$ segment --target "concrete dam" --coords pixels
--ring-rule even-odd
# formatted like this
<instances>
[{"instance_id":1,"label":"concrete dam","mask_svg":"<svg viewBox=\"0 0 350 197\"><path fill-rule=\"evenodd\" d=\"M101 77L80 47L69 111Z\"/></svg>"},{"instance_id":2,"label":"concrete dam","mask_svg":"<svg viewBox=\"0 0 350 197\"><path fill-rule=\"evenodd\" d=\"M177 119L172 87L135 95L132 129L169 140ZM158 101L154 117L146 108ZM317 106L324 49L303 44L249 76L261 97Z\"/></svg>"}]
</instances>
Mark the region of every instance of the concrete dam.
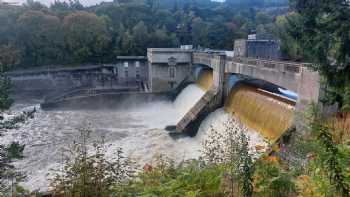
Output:
<instances>
[{"instance_id":1,"label":"concrete dam","mask_svg":"<svg viewBox=\"0 0 350 197\"><path fill-rule=\"evenodd\" d=\"M218 105L218 107L213 106L212 110L216 110L219 107L223 107L223 110L227 113L239 119L243 124L256 131L266 139L271 142L277 141L283 133L292 127L296 101L284 96L275 94L269 92L242 80L242 81L232 85L226 100L223 104L223 106ZM196 74L196 85L200 87L204 92L202 98L197 101L198 102L189 109L193 110L188 112L187 116L196 117L192 111L198 107L198 105L203 99L205 104L201 108L212 101L207 95L213 91L213 71L209 69L200 69ZM186 130L181 130L177 128L179 132L183 132L183 131L196 134L198 128L191 127ZM205 111L204 118L212 111ZM187 117L185 116L178 124L180 124ZM197 127L200 126L201 122L199 122ZM202 121L195 118L198 121Z\"/></svg>"},{"instance_id":2,"label":"concrete dam","mask_svg":"<svg viewBox=\"0 0 350 197\"><path fill-rule=\"evenodd\" d=\"M239 125L249 138L249 146L252 151L257 151L257 147L267 147L278 140L288 128L294 125L294 112L302 109L308 103L317 102L319 95L319 83L318 74L308 69L300 63L285 62L237 57L228 57L219 52L213 53L184 49L148 49L147 57L119 57L115 63L107 65L100 65L83 68L55 69L26 72L17 71L9 74L16 88L14 95L23 93L21 84L25 84L25 91L28 96L25 100L17 100L11 110L14 114L28 108L36 107L38 111L33 119L17 128L5 133L2 139L6 143L17 141L25 145L24 159L17 161L15 165L27 172L28 178L23 185L27 188L45 190L49 187L47 172L60 166L62 151L70 146L79 136L78 128L88 128L92 130L90 144L103 136L108 146L108 153L111 157L118 148L122 148L125 154L141 166L154 161L157 156L164 154L179 162L188 159L199 158L202 144L210 135L213 129L220 131L225 129L226 121L233 120L232 124ZM51 100L46 100L56 88L65 93L73 91L74 93L57 95ZM185 134L185 136L169 135L169 126L172 133ZM87 75L92 79L90 85ZM46 81L51 81L46 84L40 84ZM289 92L295 92L297 96Z\"/></svg>"}]
</instances>

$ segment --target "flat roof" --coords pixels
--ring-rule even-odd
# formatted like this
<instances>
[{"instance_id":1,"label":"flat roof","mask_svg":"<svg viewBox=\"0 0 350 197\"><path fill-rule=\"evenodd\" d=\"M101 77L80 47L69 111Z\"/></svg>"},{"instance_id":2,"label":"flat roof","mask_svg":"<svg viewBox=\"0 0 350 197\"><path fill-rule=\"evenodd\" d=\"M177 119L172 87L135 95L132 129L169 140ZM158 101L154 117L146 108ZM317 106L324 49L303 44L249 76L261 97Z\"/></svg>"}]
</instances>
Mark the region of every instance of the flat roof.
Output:
<instances>
[{"instance_id":1,"label":"flat roof","mask_svg":"<svg viewBox=\"0 0 350 197\"><path fill-rule=\"evenodd\" d=\"M117 56L116 59L123 60L145 60L148 58L145 56Z\"/></svg>"},{"instance_id":2,"label":"flat roof","mask_svg":"<svg viewBox=\"0 0 350 197\"><path fill-rule=\"evenodd\" d=\"M148 48L147 51L154 52L192 52L193 50L194 49L189 49L173 48Z\"/></svg>"}]
</instances>

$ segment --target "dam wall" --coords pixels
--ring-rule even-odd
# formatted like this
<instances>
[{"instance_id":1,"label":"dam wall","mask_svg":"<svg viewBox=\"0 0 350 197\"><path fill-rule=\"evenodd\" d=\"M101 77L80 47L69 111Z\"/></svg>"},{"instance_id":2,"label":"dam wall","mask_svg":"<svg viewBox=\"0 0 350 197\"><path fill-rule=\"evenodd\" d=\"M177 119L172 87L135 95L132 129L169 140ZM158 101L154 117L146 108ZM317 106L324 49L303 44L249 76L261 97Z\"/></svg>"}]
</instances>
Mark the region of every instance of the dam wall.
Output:
<instances>
[{"instance_id":1,"label":"dam wall","mask_svg":"<svg viewBox=\"0 0 350 197\"><path fill-rule=\"evenodd\" d=\"M216 56L212 59L215 61L215 65L214 69L208 70L204 70L200 73L196 83L206 92L202 97L186 114L176 125L176 132L186 132L193 135L193 131L197 131L200 124L201 120L205 118L207 114L213 111L222 105L223 99L224 76L225 62L225 56Z\"/></svg>"},{"instance_id":2,"label":"dam wall","mask_svg":"<svg viewBox=\"0 0 350 197\"><path fill-rule=\"evenodd\" d=\"M277 141L283 134L286 131L293 125L294 114L295 108L295 101L290 100L290 99L278 96L257 88L245 85L237 85L230 93L226 100L224 107L225 111L231 114L236 117L245 125L254 130L259 132L263 137L273 143Z\"/></svg>"},{"instance_id":3,"label":"dam wall","mask_svg":"<svg viewBox=\"0 0 350 197\"><path fill-rule=\"evenodd\" d=\"M64 66L49 66L30 69L32 70L18 70L7 73L13 84L14 92L29 91L56 92L60 92L76 88L86 87L93 88L111 89L128 88L132 88L139 87L143 89L148 86L148 65L147 58L143 56L118 56L115 63L96 65Z\"/></svg>"},{"instance_id":4,"label":"dam wall","mask_svg":"<svg viewBox=\"0 0 350 197\"><path fill-rule=\"evenodd\" d=\"M197 84L204 87L206 92L202 97L186 114L176 125L176 131L192 134L196 132L198 126L203 119L211 112L219 107L224 106L225 111L236 117L245 125L260 133L264 138L273 143L277 141L290 127L294 126L298 127L297 122L294 115L296 111L303 112L308 105L312 103L318 103L321 95L320 90L320 79L319 74L311 69L309 64L296 62L290 62L267 59L257 59L246 57L237 56L229 57L225 53L218 51L206 51L184 50L179 49L174 51L167 49L154 49L147 52L151 66L155 58L164 61L163 64L152 68L152 90L158 91L159 83L169 83L171 76L171 68L176 66L177 58L182 61L186 60L184 68L184 77L189 78L194 78L198 73L187 67L195 67L202 66L211 71L210 87L205 83L209 79L199 78ZM249 83L253 86L237 86L233 87L232 84L238 81L255 81ZM163 70L169 72L160 74L164 81L158 81L153 79L159 77L156 70ZM163 86L162 91L167 91L173 88ZM236 79L231 79L234 74Z\"/></svg>"}]
</instances>

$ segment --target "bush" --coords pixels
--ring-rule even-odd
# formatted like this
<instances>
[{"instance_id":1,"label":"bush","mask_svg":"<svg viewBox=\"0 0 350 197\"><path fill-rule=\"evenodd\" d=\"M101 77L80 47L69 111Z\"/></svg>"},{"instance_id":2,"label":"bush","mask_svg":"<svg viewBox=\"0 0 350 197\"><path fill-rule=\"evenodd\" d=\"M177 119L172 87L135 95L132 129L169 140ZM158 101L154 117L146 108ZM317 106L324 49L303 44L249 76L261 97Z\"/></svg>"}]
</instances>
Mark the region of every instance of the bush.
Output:
<instances>
[{"instance_id":1,"label":"bush","mask_svg":"<svg viewBox=\"0 0 350 197\"><path fill-rule=\"evenodd\" d=\"M66 156L62 165L62 169L58 170L52 170L53 177L51 180L51 185L53 196L67 196L72 197L79 196L90 197L100 196L100 197L112 195L112 187L121 184L129 178L133 171L132 171L130 163L128 159L124 157L121 148L116 152L114 159L106 159L106 147L103 140L98 142L95 142L93 146L93 150L91 154L88 153L88 149L87 140L89 137L90 130L85 129L81 129L81 141L74 143L73 147L68 150L69 155Z\"/></svg>"},{"instance_id":2,"label":"bush","mask_svg":"<svg viewBox=\"0 0 350 197\"><path fill-rule=\"evenodd\" d=\"M119 188L120 196L190 196L224 196L224 192L220 191L221 179L224 169L217 166L215 167L202 166L201 162L195 160L182 163L176 167L170 159L162 157L151 170L142 172L134 179L129 182L129 185L123 188Z\"/></svg>"}]
</instances>

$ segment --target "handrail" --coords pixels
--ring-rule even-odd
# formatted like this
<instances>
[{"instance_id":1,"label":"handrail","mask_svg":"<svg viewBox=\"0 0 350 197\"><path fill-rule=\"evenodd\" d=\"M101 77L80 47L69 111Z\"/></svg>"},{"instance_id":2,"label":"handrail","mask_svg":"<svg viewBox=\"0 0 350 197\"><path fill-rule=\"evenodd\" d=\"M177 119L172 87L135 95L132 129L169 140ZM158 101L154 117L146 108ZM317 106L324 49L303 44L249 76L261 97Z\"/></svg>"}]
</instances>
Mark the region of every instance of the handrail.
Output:
<instances>
[{"instance_id":1,"label":"handrail","mask_svg":"<svg viewBox=\"0 0 350 197\"><path fill-rule=\"evenodd\" d=\"M244 57L226 57L226 62L240 63L249 65L259 67L270 69L277 69L284 72L293 73L300 73L302 67L306 67L308 65L305 63L299 63L283 61L269 60L263 59L259 59ZM208 53L204 52L194 52L193 55L193 59L194 63L198 62L210 66L211 62L211 61L215 56L215 54Z\"/></svg>"}]
</instances>

